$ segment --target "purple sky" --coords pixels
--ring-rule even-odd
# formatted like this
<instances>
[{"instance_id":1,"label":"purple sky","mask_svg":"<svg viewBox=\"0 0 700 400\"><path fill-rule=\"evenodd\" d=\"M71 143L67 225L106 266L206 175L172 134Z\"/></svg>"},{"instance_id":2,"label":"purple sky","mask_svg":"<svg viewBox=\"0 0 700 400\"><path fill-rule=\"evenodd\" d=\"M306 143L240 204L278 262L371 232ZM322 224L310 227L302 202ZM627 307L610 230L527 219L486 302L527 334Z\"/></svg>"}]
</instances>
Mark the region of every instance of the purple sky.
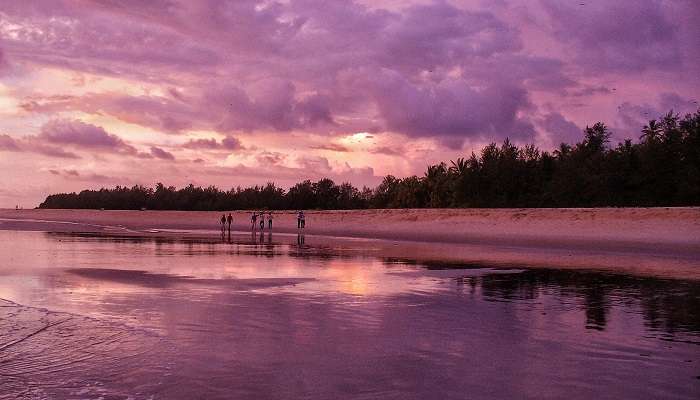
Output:
<instances>
[{"instance_id":1,"label":"purple sky","mask_svg":"<svg viewBox=\"0 0 700 400\"><path fill-rule=\"evenodd\" d=\"M518 144L532 142L548 150L562 141L577 142L582 128L601 119L613 128L615 139L636 138L646 120L672 108L682 113L696 110L700 89L700 4L697 0L504 0L368 1L291 0L287 1L209 0L28 0L2 3L0 11L0 207L35 206L49 193L123 184L214 184L224 188L273 181L285 187L299 180L326 177L359 185L375 185L385 173L400 176L423 172L428 164L470 154L485 144L509 137Z\"/></svg>"}]
</instances>

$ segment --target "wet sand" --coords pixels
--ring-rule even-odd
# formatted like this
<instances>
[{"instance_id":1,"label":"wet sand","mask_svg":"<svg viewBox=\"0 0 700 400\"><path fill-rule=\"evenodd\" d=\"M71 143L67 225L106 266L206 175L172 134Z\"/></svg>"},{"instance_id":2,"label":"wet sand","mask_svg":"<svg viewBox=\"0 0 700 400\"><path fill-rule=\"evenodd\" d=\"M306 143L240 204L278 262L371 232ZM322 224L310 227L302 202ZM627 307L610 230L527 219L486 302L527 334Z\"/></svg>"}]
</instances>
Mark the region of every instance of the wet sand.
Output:
<instances>
[{"instance_id":1,"label":"wet sand","mask_svg":"<svg viewBox=\"0 0 700 400\"><path fill-rule=\"evenodd\" d=\"M302 231L296 229L295 212L274 212L274 235L291 234L287 241L293 242L298 233L315 237L314 242L342 252L429 263L484 264L509 267L549 267L614 271L638 275L700 280L700 208L605 208L601 209L441 209L314 211L307 211L307 228ZM146 236L215 239L219 238L218 212L51 210L0 210L0 230L35 230L61 232L85 232L113 236ZM233 228L236 236L244 237L250 234L250 211L235 211Z\"/></svg>"}]
</instances>

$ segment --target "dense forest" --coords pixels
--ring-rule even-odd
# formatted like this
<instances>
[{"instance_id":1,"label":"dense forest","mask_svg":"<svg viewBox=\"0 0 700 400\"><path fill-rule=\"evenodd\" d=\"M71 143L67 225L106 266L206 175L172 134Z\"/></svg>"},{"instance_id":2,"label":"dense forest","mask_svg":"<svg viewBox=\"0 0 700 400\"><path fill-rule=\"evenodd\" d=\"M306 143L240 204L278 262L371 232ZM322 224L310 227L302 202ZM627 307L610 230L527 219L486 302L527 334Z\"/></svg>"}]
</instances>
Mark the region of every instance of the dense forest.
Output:
<instances>
[{"instance_id":1,"label":"dense forest","mask_svg":"<svg viewBox=\"0 0 700 400\"><path fill-rule=\"evenodd\" d=\"M493 143L467 158L429 166L423 176L400 178L386 176L378 187L358 189L349 183L337 184L329 179L299 182L287 191L271 183L265 185L224 191L212 186L204 188L191 185L180 189L159 184L154 188L138 186L49 195L39 208L195 210L272 209L341 209L451 207L593 207L616 206L677 206L700 205L700 111L682 117L671 112L643 127L638 144L629 139L612 147L609 142L611 133L605 124L599 122L584 130L582 140L573 145L563 143L553 152L541 151L533 145L518 147L506 139L501 145Z\"/></svg>"}]
</instances>

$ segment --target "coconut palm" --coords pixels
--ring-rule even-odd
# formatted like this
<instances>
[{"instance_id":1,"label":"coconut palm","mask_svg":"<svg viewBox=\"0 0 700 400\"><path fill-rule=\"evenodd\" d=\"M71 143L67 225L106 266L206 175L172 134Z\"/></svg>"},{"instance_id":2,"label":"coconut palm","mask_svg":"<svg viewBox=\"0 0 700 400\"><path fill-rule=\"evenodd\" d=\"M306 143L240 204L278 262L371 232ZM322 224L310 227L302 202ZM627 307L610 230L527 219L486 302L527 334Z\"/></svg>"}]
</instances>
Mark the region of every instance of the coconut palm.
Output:
<instances>
[{"instance_id":1,"label":"coconut palm","mask_svg":"<svg viewBox=\"0 0 700 400\"><path fill-rule=\"evenodd\" d=\"M661 125L655 119L651 119L647 125L642 128L642 133L643 133L640 137L640 139L646 142L651 141L655 141L659 139L662 129Z\"/></svg>"},{"instance_id":2,"label":"coconut palm","mask_svg":"<svg viewBox=\"0 0 700 400\"><path fill-rule=\"evenodd\" d=\"M463 158L459 157L456 162L451 160L452 161L450 161L452 165L449 169L449 172L461 177L462 176L466 175L466 174L468 170L468 165L467 161Z\"/></svg>"}]
</instances>

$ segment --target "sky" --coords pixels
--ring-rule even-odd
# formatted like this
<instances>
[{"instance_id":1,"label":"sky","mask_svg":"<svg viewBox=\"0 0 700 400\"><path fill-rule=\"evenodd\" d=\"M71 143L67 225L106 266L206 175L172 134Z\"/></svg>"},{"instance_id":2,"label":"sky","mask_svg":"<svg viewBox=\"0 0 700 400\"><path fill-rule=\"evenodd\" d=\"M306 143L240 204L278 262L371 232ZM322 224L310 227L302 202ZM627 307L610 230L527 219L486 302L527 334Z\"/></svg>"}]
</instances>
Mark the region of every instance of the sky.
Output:
<instances>
[{"instance_id":1,"label":"sky","mask_svg":"<svg viewBox=\"0 0 700 400\"><path fill-rule=\"evenodd\" d=\"M35 207L50 193L123 185L216 185L224 189L273 182L286 188L301 180L328 177L335 181L374 186L388 173L400 177L423 173L428 165L467 156L490 142L534 143L544 150L580 140L583 128L602 120L613 130L613 140L637 139L644 122L671 109L681 113L697 110L700 84L700 3L696 0L310 0L264 1L242 0L27 0L0 2L0 207Z\"/></svg>"}]
</instances>

